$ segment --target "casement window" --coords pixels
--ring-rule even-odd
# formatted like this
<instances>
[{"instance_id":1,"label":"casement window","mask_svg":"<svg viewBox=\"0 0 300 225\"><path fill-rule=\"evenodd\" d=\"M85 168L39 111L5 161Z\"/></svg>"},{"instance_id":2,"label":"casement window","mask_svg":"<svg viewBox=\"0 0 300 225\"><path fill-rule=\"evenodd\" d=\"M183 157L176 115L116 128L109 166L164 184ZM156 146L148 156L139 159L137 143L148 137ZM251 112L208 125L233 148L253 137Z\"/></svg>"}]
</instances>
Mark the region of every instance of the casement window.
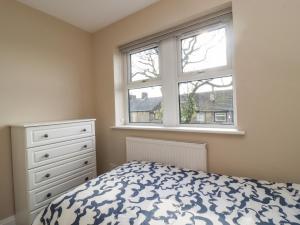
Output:
<instances>
[{"instance_id":1,"label":"casement window","mask_svg":"<svg viewBox=\"0 0 300 225\"><path fill-rule=\"evenodd\" d=\"M189 127L187 126L232 128L237 126L236 115L234 80L232 66L233 41L232 34L232 16L230 8L215 14L183 25L144 39L120 47L123 56L124 80L123 90L124 102L124 125L179 127Z\"/></svg>"},{"instance_id":2,"label":"casement window","mask_svg":"<svg viewBox=\"0 0 300 225\"><path fill-rule=\"evenodd\" d=\"M126 56L127 60L127 88L128 86L126 95L128 95L127 102L129 117L129 123L163 123L162 92L162 84L160 72L160 54L159 45L153 45L138 49L138 50L129 52Z\"/></svg>"}]
</instances>

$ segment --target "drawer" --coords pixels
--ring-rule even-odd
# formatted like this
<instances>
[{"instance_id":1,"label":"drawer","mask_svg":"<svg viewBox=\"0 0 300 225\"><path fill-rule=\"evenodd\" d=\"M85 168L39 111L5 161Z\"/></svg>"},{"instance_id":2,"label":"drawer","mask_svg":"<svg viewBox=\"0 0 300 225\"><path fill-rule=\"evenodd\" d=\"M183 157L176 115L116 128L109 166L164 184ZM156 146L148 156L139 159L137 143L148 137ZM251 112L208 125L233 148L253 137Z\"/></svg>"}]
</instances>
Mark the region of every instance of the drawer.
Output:
<instances>
[{"instance_id":1,"label":"drawer","mask_svg":"<svg viewBox=\"0 0 300 225\"><path fill-rule=\"evenodd\" d=\"M95 151L95 136L92 137L84 138L76 140L68 141L61 143L53 144L45 146L36 147L27 149L27 157L28 169L50 164L55 162L75 156Z\"/></svg>"},{"instance_id":2,"label":"drawer","mask_svg":"<svg viewBox=\"0 0 300 225\"><path fill-rule=\"evenodd\" d=\"M92 136L94 135L94 124L93 120L88 122L84 122L67 124L53 125L26 128L26 139L28 148L36 146L40 146L53 143L56 143L69 140Z\"/></svg>"},{"instance_id":3,"label":"drawer","mask_svg":"<svg viewBox=\"0 0 300 225\"><path fill-rule=\"evenodd\" d=\"M88 180L92 179L96 177L96 173L95 169L91 169L89 170L85 170L83 174L67 181L53 186L45 187L33 190L34 191L29 191L29 202L30 210L32 211L42 207L46 205L50 202L56 198L61 194L70 190L82 184Z\"/></svg>"},{"instance_id":4,"label":"drawer","mask_svg":"<svg viewBox=\"0 0 300 225\"><path fill-rule=\"evenodd\" d=\"M72 158L55 163L45 166L36 168L28 171L28 175L29 179L28 184L28 189L31 190L51 183L55 181L60 180L64 178L68 178L69 179L77 176L78 172L85 170L92 167L96 168L96 156L95 152L94 152L76 157L72 157Z\"/></svg>"}]
</instances>

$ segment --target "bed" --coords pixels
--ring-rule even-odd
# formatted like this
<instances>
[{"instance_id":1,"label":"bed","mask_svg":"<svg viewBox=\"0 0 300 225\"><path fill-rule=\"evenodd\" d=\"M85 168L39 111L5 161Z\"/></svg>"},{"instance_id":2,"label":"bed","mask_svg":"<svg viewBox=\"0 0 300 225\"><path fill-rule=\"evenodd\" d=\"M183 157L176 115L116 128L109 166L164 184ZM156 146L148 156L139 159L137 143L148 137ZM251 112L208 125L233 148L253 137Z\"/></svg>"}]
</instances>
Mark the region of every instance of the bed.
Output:
<instances>
[{"instance_id":1,"label":"bed","mask_svg":"<svg viewBox=\"0 0 300 225\"><path fill-rule=\"evenodd\" d=\"M155 225L172 224L176 225L195 224L300 224L300 185L291 183L274 183L246 178L226 176L192 169L184 169L179 166L171 166L164 163L145 161L130 161L64 194L50 203L34 220L33 225L72 225L103 224L151 224ZM161 158L171 156L165 148L165 153L162 153ZM131 146L127 146L128 149L140 149ZM151 153L156 148L152 145ZM144 151L148 151L145 144Z\"/></svg>"},{"instance_id":2,"label":"bed","mask_svg":"<svg viewBox=\"0 0 300 225\"><path fill-rule=\"evenodd\" d=\"M125 164L78 187L56 199L37 217L33 224L36 225L57 224L61 225L112 224L199 224L300 224L300 186L296 184L273 183L246 178L232 177L178 168L173 166L166 166L159 163L134 161Z\"/></svg>"}]
</instances>

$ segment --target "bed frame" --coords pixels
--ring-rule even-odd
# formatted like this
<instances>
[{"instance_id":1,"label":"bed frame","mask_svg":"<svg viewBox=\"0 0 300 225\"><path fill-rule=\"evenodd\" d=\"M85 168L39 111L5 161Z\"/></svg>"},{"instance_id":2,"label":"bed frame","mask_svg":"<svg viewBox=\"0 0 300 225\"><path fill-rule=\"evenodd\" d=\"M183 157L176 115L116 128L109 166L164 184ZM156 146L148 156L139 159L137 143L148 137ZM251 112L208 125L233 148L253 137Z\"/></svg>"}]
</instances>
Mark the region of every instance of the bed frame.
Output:
<instances>
[{"instance_id":1,"label":"bed frame","mask_svg":"<svg viewBox=\"0 0 300 225\"><path fill-rule=\"evenodd\" d=\"M207 171L207 151L205 142L201 144L195 143L191 143L172 141L168 141L155 139L151 139L132 137L126 137L126 153L127 161L137 160L140 161L153 161L176 166L182 168L186 168L190 169L195 170Z\"/></svg>"}]
</instances>

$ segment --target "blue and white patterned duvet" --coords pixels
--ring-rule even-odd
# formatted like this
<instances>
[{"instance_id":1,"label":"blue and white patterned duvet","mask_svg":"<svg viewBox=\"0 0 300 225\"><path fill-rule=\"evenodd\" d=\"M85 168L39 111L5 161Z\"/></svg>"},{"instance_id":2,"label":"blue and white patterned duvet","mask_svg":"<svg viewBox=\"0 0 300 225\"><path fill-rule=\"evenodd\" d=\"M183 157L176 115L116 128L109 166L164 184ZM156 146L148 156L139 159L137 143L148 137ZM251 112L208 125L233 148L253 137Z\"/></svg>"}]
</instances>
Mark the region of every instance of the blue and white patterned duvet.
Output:
<instances>
[{"instance_id":1,"label":"blue and white patterned duvet","mask_svg":"<svg viewBox=\"0 0 300 225\"><path fill-rule=\"evenodd\" d=\"M294 184L273 183L245 178L232 177L188 170L149 162L133 162L125 164L110 172L104 174L76 188L53 201L34 221L34 225L76 225L99 224L144 224L158 225L169 224L180 225L193 224L300 224L300 185Z\"/></svg>"}]
</instances>

